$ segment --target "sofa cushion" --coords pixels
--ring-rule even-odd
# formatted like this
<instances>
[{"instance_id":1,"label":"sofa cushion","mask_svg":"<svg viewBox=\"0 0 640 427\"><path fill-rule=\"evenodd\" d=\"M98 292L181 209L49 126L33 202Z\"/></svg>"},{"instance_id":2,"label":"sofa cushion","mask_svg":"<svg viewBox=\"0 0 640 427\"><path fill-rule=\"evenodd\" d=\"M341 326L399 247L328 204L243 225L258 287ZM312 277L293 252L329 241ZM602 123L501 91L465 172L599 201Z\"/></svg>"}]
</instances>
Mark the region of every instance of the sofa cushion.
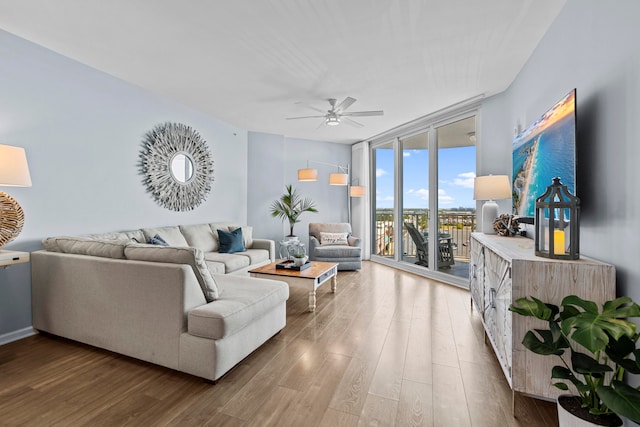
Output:
<instances>
[{"instance_id":1,"label":"sofa cushion","mask_svg":"<svg viewBox=\"0 0 640 427\"><path fill-rule=\"evenodd\" d=\"M346 245L334 245L332 246L320 246L315 248L315 258L342 258L349 257L360 258L361 254L361 247L354 247Z\"/></svg>"},{"instance_id":2,"label":"sofa cushion","mask_svg":"<svg viewBox=\"0 0 640 427\"><path fill-rule=\"evenodd\" d=\"M72 237L58 237L54 239L59 252L74 254L95 256L118 259L125 259L124 250L129 241L125 239L120 240L95 239L90 237L76 236Z\"/></svg>"},{"instance_id":3,"label":"sofa cushion","mask_svg":"<svg viewBox=\"0 0 640 427\"><path fill-rule=\"evenodd\" d=\"M179 226L181 232L185 238L189 246L198 248L204 252L211 252L219 250L219 241L217 231L212 230L209 224L198 224L196 225L183 225Z\"/></svg>"},{"instance_id":4,"label":"sofa cushion","mask_svg":"<svg viewBox=\"0 0 640 427\"><path fill-rule=\"evenodd\" d=\"M239 228L242 230L243 241L244 243L245 248L251 248L253 244L253 240L252 235L253 227L249 226L241 226L231 225L233 226L229 226L229 230L233 232L234 231Z\"/></svg>"},{"instance_id":5,"label":"sofa cushion","mask_svg":"<svg viewBox=\"0 0 640 427\"><path fill-rule=\"evenodd\" d=\"M346 232L336 232L338 233L330 232L320 232L320 244L324 246L325 245L348 245L348 239L347 241L348 233Z\"/></svg>"},{"instance_id":6,"label":"sofa cushion","mask_svg":"<svg viewBox=\"0 0 640 427\"><path fill-rule=\"evenodd\" d=\"M219 285L220 295L216 301L196 308L190 311L188 315L188 332L192 335L212 339L220 339L238 332L248 325L256 322L262 316L287 300L289 295L288 285L284 282L266 279L260 279L225 275L215 277Z\"/></svg>"},{"instance_id":7,"label":"sofa cushion","mask_svg":"<svg viewBox=\"0 0 640 427\"><path fill-rule=\"evenodd\" d=\"M127 259L143 261L158 262L181 264L186 264L190 265L201 287L206 300L210 302L218 298L218 289L215 281L211 275L204 259L204 253L197 248L183 247L159 246L133 243L129 243L124 250L125 255Z\"/></svg>"},{"instance_id":8,"label":"sofa cushion","mask_svg":"<svg viewBox=\"0 0 640 427\"><path fill-rule=\"evenodd\" d=\"M142 228L145 238L145 242L156 235L158 235L164 239L170 246L181 247L188 247L189 245L187 241L181 232L179 226L167 226L169 227L151 228Z\"/></svg>"},{"instance_id":9,"label":"sofa cushion","mask_svg":"<svg viewBox=\"0 0 640 427\"><path fill-rule=\"evenodd\" d=\"M235 254L241 256L245 256L249 258L249 262L251 265L261 263L265 261L270 260L270 256L269 251L262 249L246 249L246 251Z\"/></svg>"},{"instance_id":10,"label":"sofa cushion","mask_svg":"<svg viewBox=\"0 0 640 427\"><path fill-rule=\"evenodd\" d=\"M237 253L231 254L215 252L210 252L204 254L206 262L214 262L223 263L225 267L224 273L230 273L235 271L250 266L250 258L246 256L242 256L242 253Z\"/></svg>"},{"instance_id":11,"label":"sofa cushion","mask_svg":"<svg viewBox=\"0 0 640 427\"><path fill-rule=\"evenodd\" d=\"M92 234L86 237L89 237L95 239L120 240L130 240L135 242L144 243L146 239L142 230L131 230L129 231L113 232L97 234Z\"/></svg>"},{"instance_id":12,"label":"sofa cushion","mask_svg":"<svg viewBox=\"0 0 640 427\"><path fill-rule=\"evenodd\" d=\"M206 253L205 255L205 261L208 268L211 274L225 274L225 265L223 262L211 261L206 260Z\"/></svg>"},{"instance_id":13,"label":"sofa cushion","mask_svg":"<svg viewBox=\"0 0 640 427\"><path fill-rule=\"evenodd\" d=\"M242 228L237 228L233 231L225 231L221 229L217 229L220 243L219 253L228 253L243 252L245 249L242 231Z\"/></svg>"}]
</instances>

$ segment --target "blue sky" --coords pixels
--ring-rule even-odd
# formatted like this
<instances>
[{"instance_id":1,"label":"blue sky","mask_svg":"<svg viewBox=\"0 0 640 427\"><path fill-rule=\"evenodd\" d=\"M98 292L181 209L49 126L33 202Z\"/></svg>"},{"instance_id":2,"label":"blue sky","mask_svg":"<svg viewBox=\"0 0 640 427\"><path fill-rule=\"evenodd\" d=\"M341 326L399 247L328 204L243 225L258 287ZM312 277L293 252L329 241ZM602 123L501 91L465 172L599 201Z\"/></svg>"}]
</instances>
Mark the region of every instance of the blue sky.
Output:
<instances>
[{"instance_id":1,"label":"blue sky","mask_svg":"<svg viewBox=\"0 0 640 427\"><path fill-rule=\"evenodd\" d=\"M440 209L463 207L468 208L475 208L475 202L473 198L473 184L475 176L476 146L468 146L438 150L439 186L438 204ZM428 208L428 150L405 150L403 154L404 172L404 208ZM387 149L381 149L376 151L376 175L377 179L376 188L376 208L393 208L393 150Z\"/></svg>"}]
</instances>

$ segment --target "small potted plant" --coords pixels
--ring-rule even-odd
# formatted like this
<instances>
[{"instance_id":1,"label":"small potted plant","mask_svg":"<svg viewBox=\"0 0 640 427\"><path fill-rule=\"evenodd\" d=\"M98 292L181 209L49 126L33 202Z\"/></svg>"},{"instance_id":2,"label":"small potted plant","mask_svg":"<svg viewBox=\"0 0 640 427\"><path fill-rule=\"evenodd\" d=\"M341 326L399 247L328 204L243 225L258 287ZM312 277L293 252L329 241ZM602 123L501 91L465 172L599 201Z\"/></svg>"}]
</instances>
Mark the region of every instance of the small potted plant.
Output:
<instances>
[{"instance_id":1,"label":"small potted plant","mask_svg":"<svg viewBox=\"0 0 640 427\"><path fill-rule=\"evenodd\" d=\"M293 232L294 226L299 220L300 215L305 212L310 212L317 213L318 211L315 207L315 203L309 198L303 198L298 194L297 190L293 189L292 185L287 185L285 193L277 200L274 201L271 206L271 215L274 217L280 217L283 221L287 220L289 222L290 232L287 238L291 238L295 237Z\"/></svg>"},{"instance_id":2,"label":"small potted plant","mask_svg":"<svg viewBox=\"0 0 640 427\"><path fill-rule=\"evenodd\" d=\"M640 374L640 351L636 345L640 334L636 332L636 325L627 319L640 317L640 307L627 296L603 303L601 312L596 302L581 299L573 294L562 299L561 307L541 301L533 297L517 299L509 308L512 312L525 316L535 317L548 323L548 329L536 329L526 333L522 342L525 347L536 354L558 356L561 364L553 367L550 378L557 381L553 385L561 390L568 390L570 383L574 386L579 396L561 395L558 399L558 414L560 426L573 416L588 421L583 425L621 426L620 415L640 424L640 390L623 382L624 373ZM575 409L570 409L573 402Z\"/></svg>"},{"instance_id":3,"label":"small potted plant","mask_svg":"<svg viewBox=\"0 0 640 427\"><path fill-rule=\"evenodd\" d=\"M308 259L307 255L304 253L297 253L293 255L294 259L294 265L299 267L300 266L304 265Z\"/></svg>"}]
</instances>

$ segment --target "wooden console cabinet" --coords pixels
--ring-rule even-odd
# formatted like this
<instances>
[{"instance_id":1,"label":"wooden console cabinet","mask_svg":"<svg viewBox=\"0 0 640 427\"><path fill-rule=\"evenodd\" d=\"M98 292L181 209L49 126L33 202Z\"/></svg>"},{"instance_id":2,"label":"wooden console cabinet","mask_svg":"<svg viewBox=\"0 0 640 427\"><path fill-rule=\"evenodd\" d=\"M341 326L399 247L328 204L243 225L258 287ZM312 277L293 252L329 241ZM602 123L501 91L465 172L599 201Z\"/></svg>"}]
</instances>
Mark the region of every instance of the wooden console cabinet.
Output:
<instances>
[{"instance_id":1,"label":"wooden console cabinet","mask_svg":"<svg viewBox=\"0 0 640 427\"><path fill-rule=\"evenodd\" d=\"M534 241L523 237L505 237L480 233L472 233L470 241L470 289L472 305L481 314L486 335L492 346L512 390L536 397L555 399L561 391L552 386L550 375L553 366L561 363L559 358L534 354L525 348L521 342L527 330L544 327L545 323L536 319L521 316L507 310L510 304L520 297L532 296L559 306L564 296L573 294L601 303L615 298L615 270L614 266L583 257L574 261L557 260L534 256Z\"/></svg>"}]
</instances>

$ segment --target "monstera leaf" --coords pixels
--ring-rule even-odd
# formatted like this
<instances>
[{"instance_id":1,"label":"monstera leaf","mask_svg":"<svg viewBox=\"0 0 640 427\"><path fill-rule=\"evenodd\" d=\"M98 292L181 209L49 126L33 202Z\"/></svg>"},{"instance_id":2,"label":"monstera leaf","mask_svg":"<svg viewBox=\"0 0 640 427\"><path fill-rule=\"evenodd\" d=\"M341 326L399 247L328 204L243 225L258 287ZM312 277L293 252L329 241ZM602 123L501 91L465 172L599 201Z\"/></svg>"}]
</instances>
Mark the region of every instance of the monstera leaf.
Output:
<instances>
[{"instance_id":1,"label":"monstera leaf","mask_svg":"<svg viewBox=\"0 0 640 427\"><path fill-rule=\"evenodd\" d=\"M617 414L628 418L636 423L640 423L640 391L618 380L613 380L611 386L601 386L597 388L597 392L604 404L612 411Z\"/></svg>"},{"instance_id":2,"label":"monstera leaf","mask_svg":"<svg viewBox=\"0 0 640 427\"><path fill-rule=\"evenodd\" d=\"M600 313L596 304L590 301L586 301L574 295L563 298L562 307L575 306L585 310L562 320L561 325L563 333L593 353L604 350L609 341L609 335L617 340L623 336L634 336L636 325L624 318L640 316L640 307L627 297L623 297L604 303L602 313ZM632 305L624 306L630 303Z\"/></svg>"},{"instance_id":3,"label":"monstera leaf","mask_svg":"<svg viewBox=\"0 0 640 427\"><path fill-rule=\"evenodd\" d=\"M559 308L555 305L543 303L542 301L534 297L529 298L522 298L516 299L515 304L510 305L509 310L524 316L533 317L543 320L548 321L554 318L555 315L559 312Z\"/></svg>"}]
</instances>

